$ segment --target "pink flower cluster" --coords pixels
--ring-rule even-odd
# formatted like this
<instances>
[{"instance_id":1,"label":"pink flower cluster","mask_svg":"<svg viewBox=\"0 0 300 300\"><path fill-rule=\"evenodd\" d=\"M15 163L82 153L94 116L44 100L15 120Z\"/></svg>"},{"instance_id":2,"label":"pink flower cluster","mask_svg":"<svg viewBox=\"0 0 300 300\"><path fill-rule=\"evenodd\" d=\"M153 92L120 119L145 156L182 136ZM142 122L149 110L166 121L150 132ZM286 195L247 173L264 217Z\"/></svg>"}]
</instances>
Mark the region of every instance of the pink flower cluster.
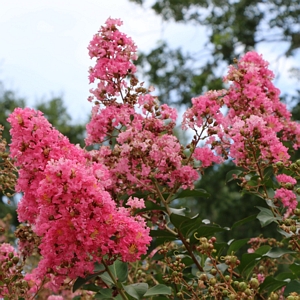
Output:
<instances>
[{"instance_id":1,"label":"pink flower cluster","mask_svg":"<svg viewBox=\"0 0 300 300\"><path fill-rule=\"evenodd\" d=\"M298 203L296 196L293 191L283 188L279 188L281 189L277 189L274 196L275 199L279 199L282 202L283 206L287 208L289 213L290 212L291 212L297 207Z\"/></svg>"},{"instance_id":2,"label":"pink flower cluster","mask_svg":"<svg viewBox=\"0 0 300 300\"><path fill-rule=\"evenodd\" d=\"M286 162L289 158L288 150L283 144L284 141L291 141L295 149L299 148L300 144L300 125L290 119L291 115L280 101L279 96L280 91L273 85L271 81L274 77L273 73L268 69L268 63L263 60L261 56L254 52L249 52L237 62L237 66L230 66L228 75L224 78L224 82L233 81L228 90L208 92L205 96L202 96L192 99L193 105L184 115L183 126L185 128L189 127L196 131L202 126L206 126L208 135L207 144L219 155L231 157L237 165L244 165L251 168L257 158L261 161L271 163L279 161ZM223 114L221 110L222 107L227 108L227 113Z\"/></svg>"},{"instance_id":3,"label":"pink flower cluster","mask_svg":"<svg viewBox=\"0 0 300 300\"><path fill-rule=\"evenodd\" d=\"M17 108L8 118L12 126L11 133L12 137L11 152L12 157L16 159L16 164L21 168L18 183L18 191L25 192L18 208L19 221L27 221L32 224L36 234L41 237L41 243L39 247L42 257L35 274L40 277L48 273L55 274L54 284L58 287L66 277L76 278L93 272L95 262L101 262L104 255L114 258L120 257L123 261L134 261L144 254L150 241L149 230L142 218L130 216L130 211L123 208L117 208L106 188L111 182L109 172L102 164L90 161L87 154L81 149L69 143L68 139L63 136L48 123L41 113L28 108L24 109Z\"/></svg>"},{"instance_id":4,"label":"pink flower cluster","mask_svg":"<svg viewBox=\"0 0 300 300\"><path fill-rule=\"evenodd\" d=\"M177 114L176 110L165 104L159 107L157 99L148 93L151 89L145 89L142 84L138 85L138 80L131 74L136 71L130 60L135 59L136 48L131 40L115 28L122 23L118 20L109 19L106 24L94 38L89 47L91 55L97 58L96 64L92 70L92 81L99 79L98 90L92 92L99 101L93 108L91 121L87 126L87 133L86 144L91 145L96 143L102 144L108 141L114 143L114 147L101 147L98 152L94 152L94 158L104 164L110 170L112 179L111 190L116 194L131 194L140 189L151 191L155 188L153 184L153 178L160 184L165 185L171 188L177 185L186 188L192 188L195 180L199 178L198 172L194 170L192 162L186 166L183 162L183 155L180 143L173 134L172 130L176 124ZM124 80L126 76L131 77L130 84L126 84ZM120 94L121 102L116 100Z\"/></svg>"},{"instance_id":5,"label":"pink flower cluster","mask_svg":"<svg viewBox=\"0 0 300 300\"><path fill-rule=\"evenodd\" d=\"M19 257L19 256L13 246L7 243L1 243L0 246L0 279L1 283L0 288L0 297L5 297L0 299L8 298L7 297L8 294L9 296L9 290L7 286L7 282L5 282L5 279L12 280L10 279L17 275L17 266L13 263L8 269L6 266L7 264L11 259L10 255L13 254L13 257Z\"/></svg>"},{"instance_id":6,"label":"pink flower cluster","mask_svg":"<svg viewBox=\"0 0 300 300\"><path fill-rule=\"evenodd\" d=\"M280 183L288 183L294 185L297 183L296 179L288 175L284 174L280 174L276 176L277 181Z\"/></svg>"},{"instance_id":7,"label":"pink flower cluster","mask_svg":"<svg viewBox=\"0 0 300 300\"><path fill-rule=\"evenodd\" d=\"M135 45L131 38L127 37L126 34L120 32L116 27L122 25L122 21L119 19L113 19L109 18L106 22L106 25L101 27L97 34L93 38L88 47L90 57L97 59L95 66L90 68L89 75L90 82L93 83L97 78L99 82L96 89L91 89L91 92L97 100L104 100L107 96L111 97L118 96L121 90L119 89L127 86L125 79L127 75L131 74L136 72L136 67L130 60L137 60L136 50L137 50ZM92 100L93 97L89 99Z\"/></svg>"},{"instance_id":8,"label":"pink flower cluster","mask_svg":"<svg viewBox=\"0 0 300 300\"><path fill-rule=\"evenodd\" d=\"M1 263L6 259L8 258L8 254L11 253L13 253L14 256L18 256L13 246L7 243L1 243L0 246L0 263Z\"/></svg>"},{"instance_id":9,"label":"pink flower cluster","mask_svg":"<svg viewBox=\"0 0 300 300\"><path fill-rule=\"evenodd\" d=\"M166 128L161 120L153 118L147 118L141 119L139 115L134 114L135 119L126 126L126 130L120 132L116 139L117 143L113 150L106 146L102 146L99 152L94 152L95 156L109 168L113 182L112 187L115 193L125 193L130 194L140 190L145 190L150 191L155 189L152 178L156 179L158 183L172 187L179 183L184 188L192 187L194 183L199 177L198 173L194 170L192 166L182 164L181 147L176 137L170 134L161 134Z\"/></svg>"}]
</instances>

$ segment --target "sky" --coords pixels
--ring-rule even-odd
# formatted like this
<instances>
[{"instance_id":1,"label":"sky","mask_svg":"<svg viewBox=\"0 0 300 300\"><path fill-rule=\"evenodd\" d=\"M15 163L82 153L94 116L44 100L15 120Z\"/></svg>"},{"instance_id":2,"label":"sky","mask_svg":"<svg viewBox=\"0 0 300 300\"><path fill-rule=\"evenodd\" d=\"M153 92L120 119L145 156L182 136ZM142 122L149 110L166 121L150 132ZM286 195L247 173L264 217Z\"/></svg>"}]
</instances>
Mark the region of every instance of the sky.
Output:
<instances>
[{"instance_id":1,"label":"sky","mask_svg":"<svg viewBox=\"0 0 300 300\"><path fill-rule=\"evenodd\" d=\"M182 43L191 43L197 30L189 30L189 37L181 26L169 27L162 29L161 19L148 8L143 8L126 0L89 0L85 1L75 0L69 1L49 0L0 0L0 39L1 43L0 52L0 79L4 84L5 88L16 91L18 96L25 97L27 103L32 106L36 101L51 99L52 96L62 96L73 118L77 120L86 120L92 105L86 100L89 95L88 75L87 70L93 63L88 56L87 47L92 37L104 23L108 17L121 18L125 24L119 29L132 37L140 50L146 51L152 48L158 40L171 35L173 30L173 45L178 46ZM176 39L178 34L182 36L181 40Z\"/></svg>"},{"instance_id":2,"label":"sky","mask_svg":"<svg viewBox=\"0 0 300 300\"><path fill-rule=\"evenodd\" d=\"M88 69L93 63L88 56L87 47L92 37L108 17L121 18L125 24L119 29L135 40L139 49L146 52L154 46L158 40L167 38L171 46L176 47L182 46L191 51L202 47L206 40L204 28L174 24L162 24L161 19L152 12L150 8L143 8L126 0L50 0L0 0L0 81L4 83L5 88L16 91L18 96L25 98L30 106L40 100L47 100L54 96L62 96L74 120L86 121L92 105L86 100L89 95ZM292 60L283 61L275 65L282 74L279 83L279 87L287 89L295 84L292 80L288 79L287 70L296 63ZM263 45L258 49L266 58L276 60L276 47L267 49Z\"/></svg>"}]
</instances>

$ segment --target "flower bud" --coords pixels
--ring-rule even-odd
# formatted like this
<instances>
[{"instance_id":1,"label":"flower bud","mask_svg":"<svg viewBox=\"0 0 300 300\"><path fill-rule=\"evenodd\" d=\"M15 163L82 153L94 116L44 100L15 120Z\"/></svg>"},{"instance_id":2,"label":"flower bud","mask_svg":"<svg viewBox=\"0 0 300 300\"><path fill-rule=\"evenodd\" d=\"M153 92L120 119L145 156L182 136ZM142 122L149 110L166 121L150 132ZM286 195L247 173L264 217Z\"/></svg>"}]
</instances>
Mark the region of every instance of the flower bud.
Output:
<instances>
[{"instance_id":1,"label":"flower bud","mask_svg":"<svg viewBox=\"0 0 300 300\"><path fill-rule=\"evenodd\" d=\"M212 275L216 275L217 274L217 270L214 268L213 267L210 271L210 272Z\"/></svg>"},{"instance_id":2,"label":"flower bud","mask_svg":"<svg viewBox=\"0 0 300 300\"><path fill-rule=\"evenodd\" d=\"M255 289L258 288L259 284L259 282L257 278L252 278L250 281L250 286Z\"/></svg>"},{"instance_id":3,"label":"flower bud","mask_svg":"<svg viewBox=\"0 0 300 300\"><path fill-rule=\"evenodd\" d=\"M238 288L240 289L238 290L245 291L247 288L247 284L244 282L240 282Z\"/></svg>"},{"instance_id":4,"label":"flower bud","mask_svg":"<svg viewBox=\"0 0 300 300\"><path fill-rule=\"evenodd\" d=\"M15 264L17 264L19 261L19 257L16 257L16 256L12 258L12 262Z\"/></svg>"},{"instance_id":5,"label":"flower bud","mask_svg":"<svg viewBox=\"0 0 300 300\"><path fill-rule=\"evenodd\" d=\"M214 286L217 282L216 278L212 277L211 279L210 277L209 284L212 286Z\"/></svg>"}]
</instances>

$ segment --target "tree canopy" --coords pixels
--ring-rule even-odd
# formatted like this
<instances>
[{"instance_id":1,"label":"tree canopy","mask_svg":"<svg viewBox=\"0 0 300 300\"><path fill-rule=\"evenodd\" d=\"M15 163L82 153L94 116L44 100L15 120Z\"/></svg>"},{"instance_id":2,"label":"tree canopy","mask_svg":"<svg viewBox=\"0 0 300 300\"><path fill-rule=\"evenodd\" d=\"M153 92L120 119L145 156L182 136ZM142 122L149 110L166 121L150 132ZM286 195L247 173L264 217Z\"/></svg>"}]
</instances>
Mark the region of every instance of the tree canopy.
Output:
<instances>
[{"instance_id":1,"label":"tree canopy","mask_svg":"<svg viewBox=\"0 0 300 300\"><path fill-rule=\"evenodd\" d=\"M296 55L300 47L300 2L296 0L246 0L238 1L212 0L208 1L198 0L155 0L151 8L166 21L172 21L206 27L207 40L204 45L205 49L198 49L202 56L185 52L181 49L171 49L165 41L159 43L156 48L145 54L140 55L139 64L143 65L144 74L158 89L162 101L167 103L188 104L191 97L212 89L218 89L222 86L222 82L219 78L218 69L223 65L231 64L233 59L250 50L254 49L261 44L267 47L275 47L279 57L283 56L288 57ZM147 4L148 0L129 0L142 5ZM206 63L199 65L196 61L200 59ZM204 44L199 40L195 40L195 44Z\"/></svg>"}]
</instances>

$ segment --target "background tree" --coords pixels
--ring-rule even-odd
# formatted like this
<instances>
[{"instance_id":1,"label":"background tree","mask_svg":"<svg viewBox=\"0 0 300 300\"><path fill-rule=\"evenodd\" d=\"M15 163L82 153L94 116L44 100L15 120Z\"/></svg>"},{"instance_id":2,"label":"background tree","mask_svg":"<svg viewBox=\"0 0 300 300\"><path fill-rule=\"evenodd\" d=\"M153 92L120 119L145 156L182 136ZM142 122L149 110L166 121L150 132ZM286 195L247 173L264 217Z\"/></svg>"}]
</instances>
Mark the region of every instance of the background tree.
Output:
<instances>
[{"instance_id":1,"label":"background tree","mask_svg":"<svg viewBox=\"0 0 300 300\"><path fill-rule=\"evenodd\" d=\"M220 78L220 68L232 63L233 58L238 57L247 51L255 49L258 45L263 44L267 47L281 45L278 55L287 57L299 54L300 42L300 2L296 0L244 0L238 1L216 0L155 0L152 6L153 10L167 22L171 21L198 26L204 26L207 34L207 40L203 48L193 55L181 49L171 49L166 42L160 42L157 47L149 52L140 55L139 64L143 66L144 74L158 89L161 101L182 104L189 104L191 97L212 89L218 89L223 86ZM147 4L148 0L129 0L142 5ZM204 45L202 40L194 40L193 44ZM204 60L205 64L198 64Z\"/></svg>"}]
</instances>

